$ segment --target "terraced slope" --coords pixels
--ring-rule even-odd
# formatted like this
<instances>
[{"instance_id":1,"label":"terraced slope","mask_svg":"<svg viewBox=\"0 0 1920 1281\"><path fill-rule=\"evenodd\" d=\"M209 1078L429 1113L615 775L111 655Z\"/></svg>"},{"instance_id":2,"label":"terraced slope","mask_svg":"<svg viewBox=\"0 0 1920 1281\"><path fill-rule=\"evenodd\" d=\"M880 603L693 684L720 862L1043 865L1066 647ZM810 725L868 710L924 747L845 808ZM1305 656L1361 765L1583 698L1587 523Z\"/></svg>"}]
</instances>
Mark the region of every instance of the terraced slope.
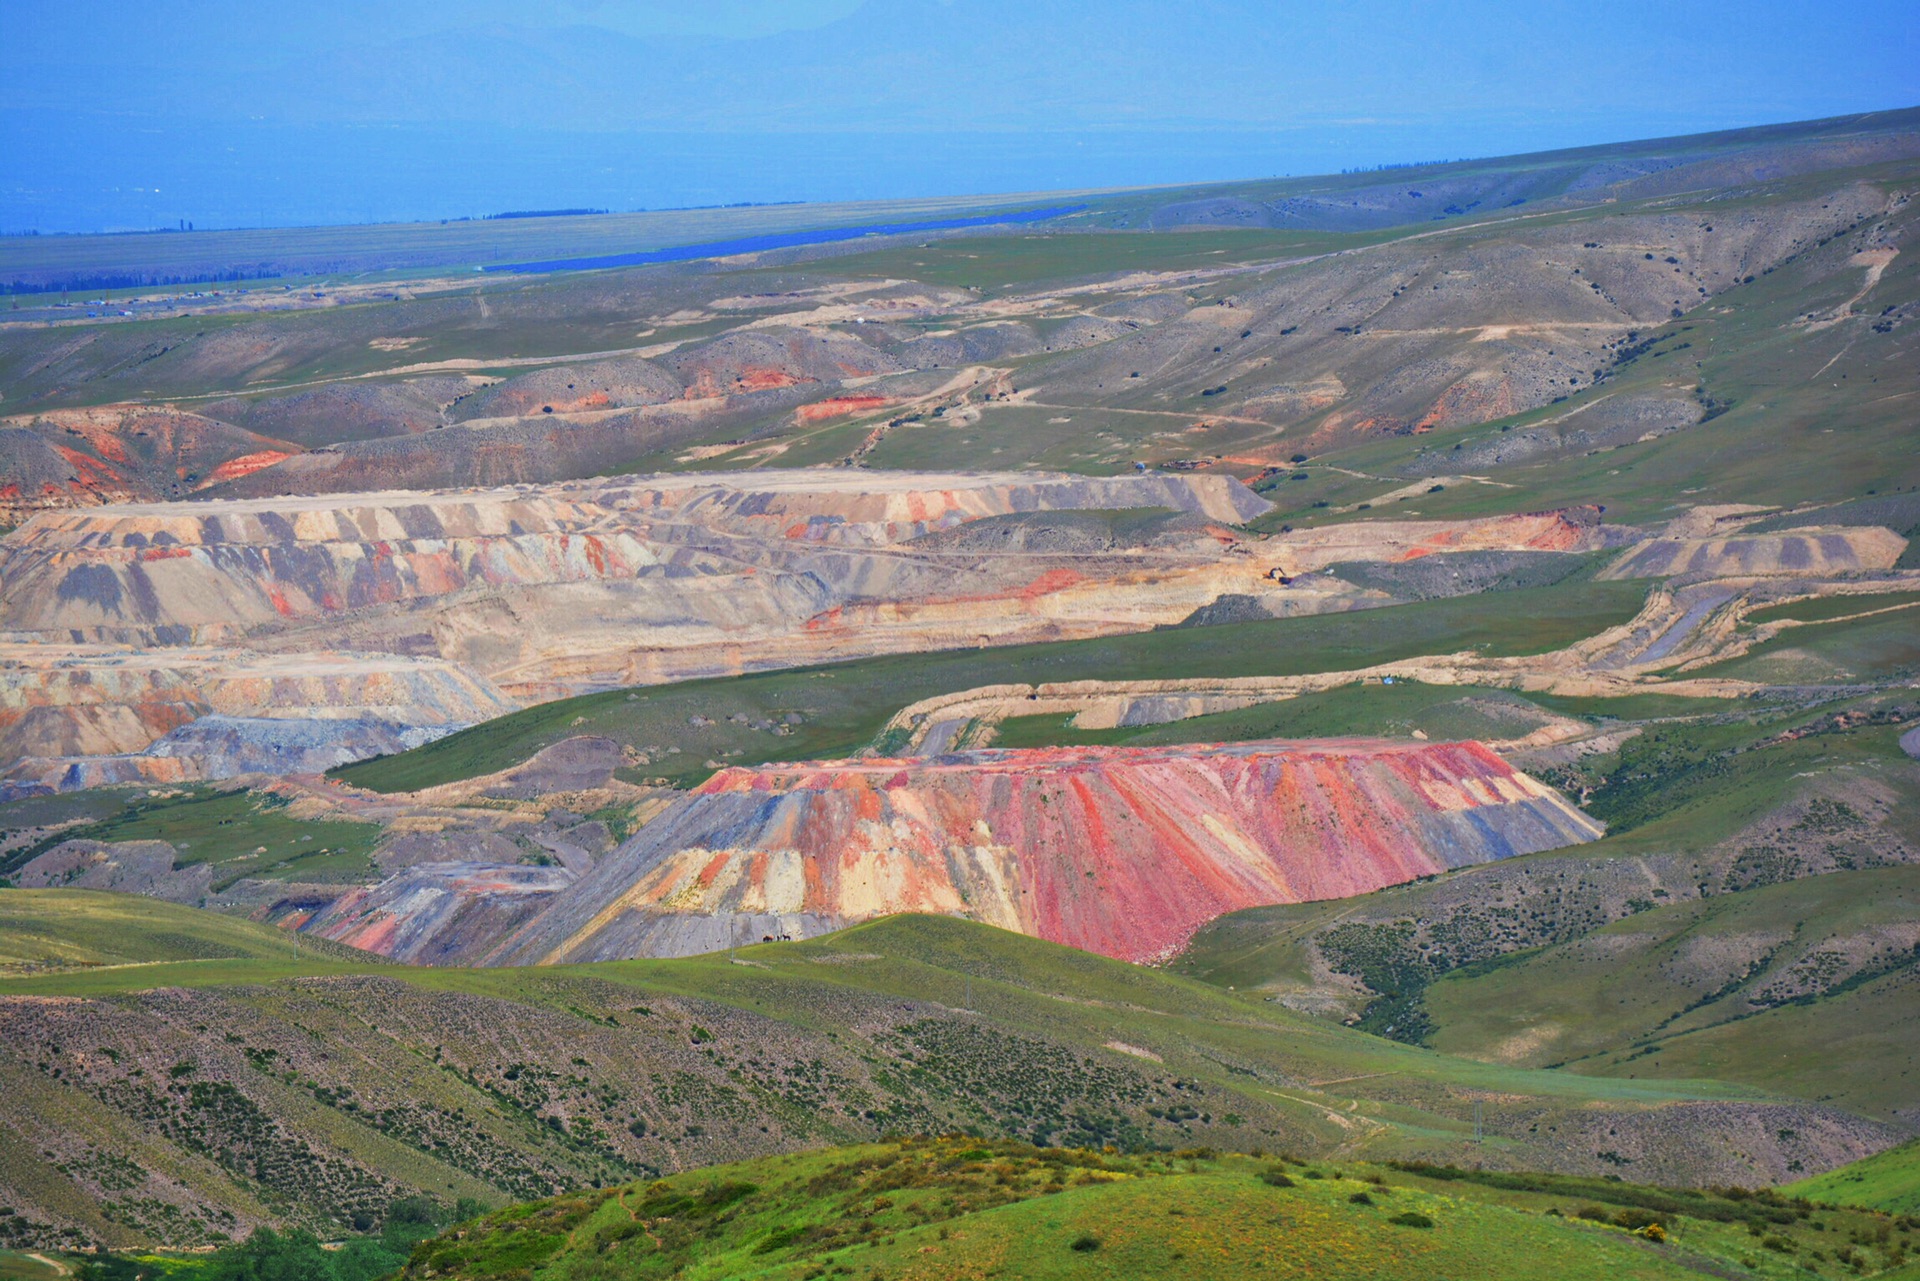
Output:
<instances>
[{"instance_id":1,"label":"terraced slope","mask_svg":"<svg viewBox=\"0 0 1920 1281\"><path fill-rule=\"evenodd\" d=\"M204 645L146 649L115 645L0 642L0 759L6 760L0 791L34 792L126 783L170 783L256 771L281 772L321 770L373 754L413 748L464 725L509 713L515 705L490 683L451 663L432 658L328 652L274 655Z\"/></svg>"},{"instance_id":2,"label":"terraced slope","mask_svg":"<svg viewBox=\"0 0 1920 1281\"><path fill-rule=\"evenodd\" d=\"M1600 1080L1471 1063L1316 1023L1267 1002L968 922L932 917L889 918L806 943L762 945L712 957L530 970L401 967L314 940L280 936L275 953L263 929L130 895L5 890L0 913L34 916L40 937L70 938L72 950L42 949L39 972L0 980L0 1191L10 1243L27 1247L205 1243L265 1222L309 1226L332 1238L402 1195L472 1196L494 1204L901 1132L965 1131L1082 1148L1287 1148L1307 1156L1405 1157L1688 1183L1767 1183L1799 1164L1824 1170L1889 1146L1899 1132L1833 1109L1707 1086ZM200 933L232 942L223 955L179 943ZM1473 1146L1476 1100L1486 1142Z\"/></svg>"},{"instance_id":3,"label":"terraced slope","mask_svg":"<svg viewBox=\"0 0 1920 1281\"><path fill-rule=\"evenodd\" d=\"M675 477L477 493L374 493L354 499L268 499L115 507L42 515L0 541L0 625L8 634L0 720L16 785L65 786L317 769L417 745L438 731L581 690L880 653L1138 630L1179 620L1224 592L1270 594L1280 590L1219 522L1245 523L1266 506L1231 477L1075 477L983 474L897 477L785 472L734 478ZM997 556L912 548L915 536L1007 514L1120 508L1181 512L1172 536L1138 559L1122 546L1087 554ZM1366 596L1344 583L1313 598L1317 607L1348 608Z\"/></svg>"},{"instance_id":4,"label":"terraced slope","mask_svg":"<svg viewBox=\"0 0 1920 1281\"><path fill-rule=\"evenodd\" d=\"M891 545L924 532L1012 511L1170 507L1238 525L1264 512L1267 505L1228 477L1065 478L982 474L875 478L773 472L748 479L687 477L471 494L378 493L344 504L335 500L238 500L190 506L133 506L36 520L0 545L8 587L0 600L0 624L12 630L175 644L197 635L236 637L320 617L344 640L357 612L436 601L468 590L535 589L561 584L728 574L750 579L752 570L829 573L826 563L788 566L793 552ZM883 592L880 564L865 559L838 573L841 591ZM828 601L789 604L818 612ZM738 595L754 585L735 581L728 585Z\"/></svg>"},{"instance_id":5,"label":"terraced slope","mask_svg":"<svg viewBox=\"0 0 1920 1281\"><path fill-rule=\"evenodd\" d=\"M1602 830L1560 797L1478 745L1336 740L1193 748L970 752L919 760L873 759L723 770L643 830L497 948L469 945L459 953L495 964L548 964L709 951L742 941L817 935L877 916L908 911L957 915L1127 960L1163 960L1215 915L1255 904L1338 898L1462 866L1594 839Z\"/></svg>"},{"instance_id":6,"label":"terraced slope","mask_svg":"<svg viewBox=\"0 0 1920 1281\"><path fill-rule=\"evenodd\" d=\"M350 891L312 915L282 917L281 926L412 964L458 964L484 952L488 943L514 931L575 881L575 874L564 867L503 865L454 861L435 862L404 870L379 884Z\"/></svg>"}]
</instances>

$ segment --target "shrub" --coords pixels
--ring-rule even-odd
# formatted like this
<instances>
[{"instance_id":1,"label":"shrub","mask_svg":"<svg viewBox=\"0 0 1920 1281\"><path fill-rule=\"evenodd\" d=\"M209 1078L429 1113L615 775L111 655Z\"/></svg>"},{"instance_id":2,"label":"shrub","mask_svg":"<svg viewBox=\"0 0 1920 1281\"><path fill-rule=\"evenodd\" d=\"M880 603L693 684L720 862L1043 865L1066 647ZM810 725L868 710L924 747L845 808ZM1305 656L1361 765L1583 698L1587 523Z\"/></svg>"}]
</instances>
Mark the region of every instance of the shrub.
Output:
<instances>
[{"instance_id":1,"label":"shrub","mask_svg":"<svg viewBox=\"0 0 1920 1281\"><path fill-rule=\"evenodd\" d=\"M1296 1186L1294 1181L1279 1165L1272 1165L1260 1171L1257 1177L1263 1182L1270 1186L1283 1188Z\"/></svg>"},{"instance_id":2,"label":"shrub","mask_svg":"<svg viewBox=\"0 0 1920 1281\"><path fill-rule=\"evenodd\" d=\"M797 1226L788 1226L776 1230L760 1242L754 1249L753 1254L762 1255L774 1252L792 1245L804 1238L807 1229Z\"/></svg>"},{"instance_id":3,"label":"shrub","mask_svg":"<svg viewBox=\"0 0 1920 1281\"><path fill-rule=\"evenodd\" d=\"M1408 1211L1391 1216L1387 1221L1393 1224L1420 1229L1432 1229L1435 1225L1435 1221L1425 1214L1413 1211Z\"/></svg>"},{"instance_id":4,"label":"shrub","mask_svg":"<svg viewBox=\"0 0 1920 1281\"><path fill-rule=\"evenodd\" d=\"M1612 1216L1605 1207L1593 1204L1583 1206L1576 1211L1576 1217L1582 1220L1601 1223L1612 1223Z\"/></svg>"},{"instance_id":5,"label":"shrub","mask_svg":"<svg viewBox=\"0 0 1920 1281\"><path fill-rule=\"evenodd\" d=\"M1370 1206L1375 1204L1374 1199L1365 1191L1358 1191L1348 1197L1349 1203L1357 1205Z\"/></svg>"},{"instance_id":6,"label":"shrub","mask_svg":"<svg viewBox=\"0 0 1920 1281\"><path fill-rule=\"evenodd\" d=\"M1100 1239L1090 1234L1082 1234L1074 1239L1070 1244L1070 1249L1077 1252L1090 1252L1098 1250L1101 1244Z\"/></svg>"}]
</instances>

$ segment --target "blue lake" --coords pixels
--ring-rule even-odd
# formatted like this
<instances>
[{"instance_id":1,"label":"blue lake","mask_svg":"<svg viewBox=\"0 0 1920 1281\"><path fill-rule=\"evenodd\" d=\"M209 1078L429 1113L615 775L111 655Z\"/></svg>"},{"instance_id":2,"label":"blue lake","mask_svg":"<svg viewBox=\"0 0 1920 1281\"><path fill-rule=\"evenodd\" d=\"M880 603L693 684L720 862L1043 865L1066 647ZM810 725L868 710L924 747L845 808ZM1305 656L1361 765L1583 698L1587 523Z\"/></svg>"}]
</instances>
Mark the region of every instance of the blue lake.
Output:
<instances>
[{"instance_id":1,"label":"blue lake","mask_svg":"<svg viewBox=\"0 0 1920 1281\"><path fill-rule=\"evenodd\" d=\"M865 237L904 234L981 226L1038 223L1085 210L1084 203L1029 210L947 219L911 221L761 235L643 252L488 266L487 272L539 273L621 267L683 261L793 247L849 241Z\"/></svg>"}]
</instances>

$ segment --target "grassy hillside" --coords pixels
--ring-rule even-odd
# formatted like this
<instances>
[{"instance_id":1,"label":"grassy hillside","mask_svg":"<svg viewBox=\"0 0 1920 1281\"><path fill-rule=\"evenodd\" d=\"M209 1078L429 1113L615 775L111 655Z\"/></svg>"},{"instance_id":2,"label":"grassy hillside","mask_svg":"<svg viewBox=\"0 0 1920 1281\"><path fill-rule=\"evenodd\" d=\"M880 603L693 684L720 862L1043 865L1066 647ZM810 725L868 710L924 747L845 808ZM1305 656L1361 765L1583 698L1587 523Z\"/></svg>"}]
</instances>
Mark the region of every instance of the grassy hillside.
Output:
<instances>
[{"instance_id":1,"label":"grassy hillside","mask_svg":"<svg viewBox=\"0 0 1920 1281\"><path fill-rule=\"evenodd\" d=\"M712 773L706 759L748 762L845 756L870 743L892 715L905 705L936 694L994 683L1290 674L1360 667L1423 654L1476 649L1489 654L1524 654L1555 649L1631 618L1643 601L1645 583L1568 583L1483 597L1424 602L1365 612L1160 631L1094 640L888 657L820 667L635 689L547 703L476 727L404 754L342 768L335 776L379 791L411 790L508 767L564 736L601 733L646 751L656 762L644 772L686 786ZM740 713L749 721L781 718L792 711L804 718L788 737L769 738L727 718ZM679 755L662 756L664 746L681 747ZM691 725L696 714L715 723Z\"/></svg>"},{"instance_id":2,"label":"grassy hillside","mask_svg":"<svg viewBox=\"0 0 1920 1281\"><path fill-rule=\"evenodd\" d=\"M1920 1123L1920 1043L1907 1010L1916 992L1915 865L1920 863L1920 769L1896 745L1913 708L1898 698L1878 697L1813 708L1747 708L1689 721L1647 724L1613 751L1536 769L1572 790L1614 830L1594 845L1520 858L1341 902L1266 908L1224 917L1200 933L1173 969L1224 986L1265 991L1297 1008L1471 1057L1634 1079L1722 1078L1854 1108L1908 1127Z\"/></svg>"},{"instance_id":3,"label":"grassy hillside","mask_svg":"<svg viewBox=\"0 0 1920 1281\"><path fill-rule=\"evenodd\" d=\"M762 1160L499 1211L418 1247L402 1278L532 1276L544 1281L593 1277L783 1278L867 1277L1188 1278L1451 1276L1514 1278L1872 1275L1900 1265L1912 1243L1912 1222L1861 1211L1818 1211L1773 1198L1687 1194L1614 1181L1527 1176L1487 1179L1465 1171L1344 1162L1314 1165L1284 1157L1219 1155L1205 1148L1141 1158L960 1137L865 1146Z\"/></svg>"},{"instance_id":4,"label":"grassy hillside","mask_svg":"<svg viewBox=\"0 0 1920 1281\"><path fill-rule=\"evenodd\" d=\"M1699 669L1699 674L1774 683L1836 683L1905 680L1920 672L1920 613L1911 608L1894 608L1862 619L1815 622L1788 629L1740 657Z\"/></svg>"},{"instance_id":5,"label":"grassy hillside","mask_svg":"<svg viewBox=\"0 0 1920 1281\"><path fill-rule=\"evenodd\" d=\"M1784 1191L1822 1203L1865 1207L1911 1216L1920 1211L1920 1141L1912 1141L1866 1159L1788 1186Z\"/></svg>"},{"instance_id":6,"label":"grassy hillside","mask_svg":"<svg viewBox=\"0 0 1920 1281\"><path fill-rule=\"evenodd\" d=\"M339 820L294 819L287 814L287 800L272 794L189 786L160 795L114 788L92 798L83 812L100 815L93 821L63 826L0 857L0 875L7 875L53 845L72 839L118 842L164 839L177 849L176 865L211 864L213 889L218 892L243 877L321 882L363 879L374 871L369 855L382 835L377 824ZM60 798L35 797L0 808L0 826L17 829L82 807L59 805Z\"/></svg>"},{"instance_id":7,"label":"grassy hillside","mask_svg":"<svg viewBox=\"0 0 1920 1281\"><path fill-rule=\"evenodd\" d=\"M1591 1078L1464 1061L1312 1020L1265 1000L948 918L891 918L812 941L681 960L528 970L417 969L315 954L168 959L166 937L124 943L117 954L155 960L66 967L0 980L0 1084L21 1106L0 1116L0 1189L20 1217L9 1229L39 1243L196 1244L276 1221L333 1232L411 1193L498 1203L886 1134L961 1131L1034 1143L1151 1152L1199 1145L1544 1168L1591 1176L1621 1170L1664 1182L1771 1182L1796 1162L1819 1169L1883 1146L1891 1132L1842 1115L1716 1085ZM111 926L124 936L180 934L193 911L135 900L108 922L97 894L3 891L0 909L54 933L64 918L77 938ZM262 931L237 926L235 954Z\"/></svg>"},{"instance_id":8,"label":"grassy hillside","mask_svg":"<svg viewBox=\"0 0 1920 1281\"><path fill-rule=\"evenodd\" d=\"M1920 1069L1920 1038L1900 1023L1920 993L1920 954L1910 936L1920 915L1920 868L1904 866L1823 876L1639 912L1573 941L1496 966L1450 974L1429 988L1425 1005L1437 1029L1426 1041L1437 1048L1610 1075L1704 1075L1759 1082L1803 1096L1841 1098L1851 1107L1911 1125L1920 1121L1913 1074Z\"/></svg>"},{"instance_id":9,"label":"grassy hillside","mask_svg":"<svg viewBox=\"0 0 1920 1281\"><path fill-rule=\"evenodd\" d=\"M8 891L0 894L0 975L10 977L100 968L180 964L231 974L221 963L241 962L238 972L253 973L255 964L264 962L294 970L330 962L351 961L358 967L379 959L320 939L287 933L269 926L127 894L86 891Z\"/></svg>"},{"instance_id":10,"label":"grassy hillside","mask_svg":"<svg viewBox=\"0 0 1920 1281\"><path fill-rule=\"evenodd\" d=\"M1244 709L1198 716L1160 725L1085 731L1070 724L1068 715L1009 718L1000 725L995 746L1020 747L1086 743L1144 746L1166 744L1353 735L1404 737L1417 731L1434 740L1476 739L1494 741L1519 738L1554 713L1624 723L1685 716L1724 715L1730 706L1726 700L1682 698L1658 694L1572 700L1506 690L1397 681L1391 685L1355 684Z\"/></svg>"}]
</instances>

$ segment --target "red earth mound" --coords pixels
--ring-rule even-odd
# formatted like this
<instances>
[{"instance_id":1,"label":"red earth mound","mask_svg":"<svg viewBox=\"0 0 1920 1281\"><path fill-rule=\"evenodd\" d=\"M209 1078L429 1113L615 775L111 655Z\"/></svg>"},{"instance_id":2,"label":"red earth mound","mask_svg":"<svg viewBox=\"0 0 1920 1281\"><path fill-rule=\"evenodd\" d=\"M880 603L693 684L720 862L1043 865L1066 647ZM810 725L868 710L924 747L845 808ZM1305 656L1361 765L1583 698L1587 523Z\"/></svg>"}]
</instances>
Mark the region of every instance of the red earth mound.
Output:
<instances>
[{"instance_id":1,"label":"red earth mound","mask_svg":"<svg viewBox=\"0 0 1920 1281\"><path fill-rule=\"evenodd\" d=\"M1223 913L1254 906L1350 896L1453 868L1595 839L1602 829L1558 795L1476 743L1328 740L1153 749L1055 749L971 752L937 758L863 760L725 769L607 858L491 954L493 964L555 963L696 952L770 938L808 936L893 912L955 914L1131 961L1162 959L1177 951L1199 926Z\"/></svg>"}]
</instances>

